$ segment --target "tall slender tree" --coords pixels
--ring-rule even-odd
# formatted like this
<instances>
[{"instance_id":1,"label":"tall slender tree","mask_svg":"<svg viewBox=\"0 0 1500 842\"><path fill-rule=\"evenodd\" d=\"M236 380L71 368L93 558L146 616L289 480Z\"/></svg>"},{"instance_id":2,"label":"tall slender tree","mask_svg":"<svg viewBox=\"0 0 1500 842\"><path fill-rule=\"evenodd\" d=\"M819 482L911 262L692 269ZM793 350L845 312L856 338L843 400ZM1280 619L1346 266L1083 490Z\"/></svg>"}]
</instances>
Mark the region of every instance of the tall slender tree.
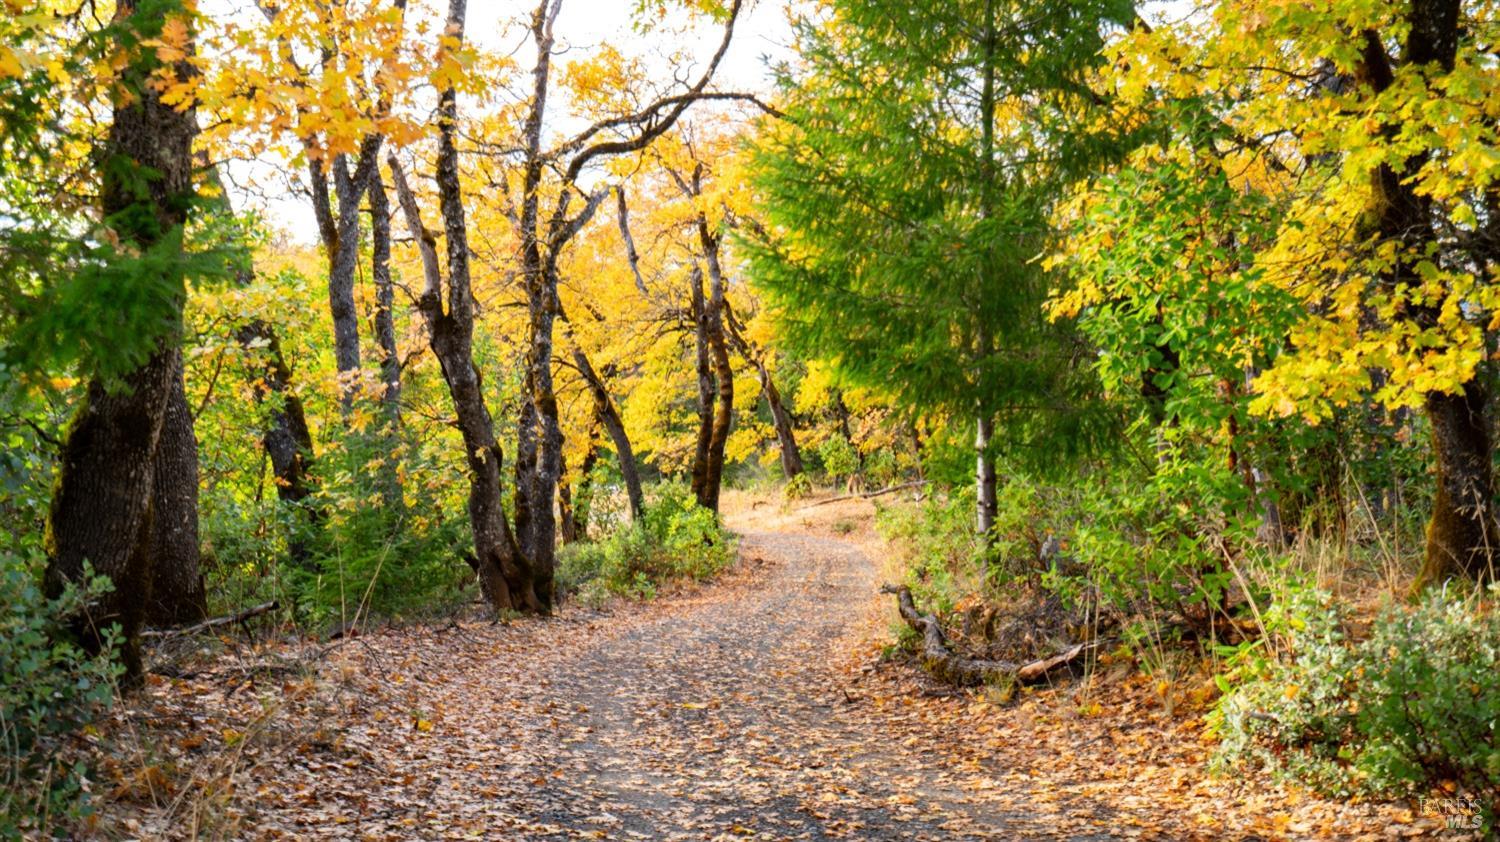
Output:
<instances>
[{"instance_id":1,"label":"tall slender tree","mask_svg":"<svg viewBox=\"0 0 1500 842\"><path fill-rule=\"evenodd\" d=\"M765 128L749 167L761 197L764 229L746 234L751 270L793 347L805 355L827 357L847 381L886 391L908 410L937 410L973 419L978 531L988 533L995 516L996 453L1057 467L1058 446L1079 445L1103 426L1086 399L1090 386L1068 328L1049 325L1040 311L1050 281L1037 262L1051 236L1048 213L1071 172L1095 151L1080 128L1091 102L1085 79L1097 66L1106 31L1129 16L1129 5L1103 0L1070 0L1042 5L1004 0L965 0L938 5L874 2L833 2L827 22L807 23L798 30L802 61L782 83L788 119Z\"/></svg>"}]
</instances>

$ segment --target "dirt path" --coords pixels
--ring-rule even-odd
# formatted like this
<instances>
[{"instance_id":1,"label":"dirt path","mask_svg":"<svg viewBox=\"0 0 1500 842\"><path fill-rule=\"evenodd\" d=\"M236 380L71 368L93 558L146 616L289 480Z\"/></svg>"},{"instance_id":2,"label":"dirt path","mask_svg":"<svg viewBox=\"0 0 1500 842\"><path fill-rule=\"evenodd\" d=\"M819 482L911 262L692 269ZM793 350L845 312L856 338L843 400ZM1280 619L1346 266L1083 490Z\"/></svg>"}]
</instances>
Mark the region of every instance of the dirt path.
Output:
<instances>
[{"instance_id":1,"label":"dirt path","mask_svg":"<svg viewBox=\"0 0 1500 842\"><path fill-rule=\"evenodd\" d=\"M1367 832L1390 824L1367 808L1315 803L1243 781L1208 781L1194 727L1188 721L1135 710L1141 693L1091 695L1088 710L1065 697L998 708L974 694L951 693L926 683L908 665L880 663L879 646L889 638L890 606L877 592L881 545L870 536L866 510L818 510L818 520L753 508L729 521L743 533L739 568L713 585L602 613L572 606L551 620L404 628L363 635L317 661L317 669L292 676L260 667L286 655L285 643L232 654L193 678L159 679L134 704L116 711L117 732L137 735L107 776L114 785L97 826L102 838L629 840L765 839L769 840L1182 839L1385 838ZM1101 717L1099 699L1120 711ZM1140 674L1127 668L1119 687Z\"/></svg>"}]
</instances>

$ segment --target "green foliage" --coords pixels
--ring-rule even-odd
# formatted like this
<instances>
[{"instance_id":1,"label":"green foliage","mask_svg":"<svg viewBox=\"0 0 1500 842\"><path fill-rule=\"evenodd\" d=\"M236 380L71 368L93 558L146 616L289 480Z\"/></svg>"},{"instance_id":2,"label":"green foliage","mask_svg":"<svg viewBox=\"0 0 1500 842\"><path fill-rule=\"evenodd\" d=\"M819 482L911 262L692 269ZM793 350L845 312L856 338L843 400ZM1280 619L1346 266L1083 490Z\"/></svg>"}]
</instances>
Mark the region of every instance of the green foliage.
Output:
<instances>
[{"instance_id":1,"label":"green foliage","mask_svg":"<svg viewBox=\"0 0 1500 842\"><path fill-rule=\"evenodd\" d=\"M902 409L997 417L1000 448L1052 467L1059 450L1102 438L1109 419L1091 410L1092 377L1077 366L1070 326L1047 323L1040 311L1050 279L1037 260L1051 236L1048 211L1072 167L1094 158L1106 147L1075 123L1090 107L1083 81L1099 63L1105 30L1126 10L1119 3L1074 0L1049 4L960 2L931 7L891 2L832 2L828 18L798 31L802 62L782 84L791 117L756 141L748 170L768 223L745 243L752 279L765 294L792 352L832 362L843 381L889 394Z\"/></svg>"},{"instance_id":2,"label":"green foliage","mask_svg":"<svg viewBox=\"0 0 1500 842\"><path fill-rule=\"evenodd\" d=\"M808 497L813 491L812 481L805 471L787 481L783 489L783 495L786 500L793 501Z\"/></svg>"},{"instance_id":3,"label":"green foliage","mask_svg":"<svg viewBox=\"0 0 1500 842\"><path fill-rule=\"evenodd\" d=\"M1351 644L1340 627L1339 613L1330 601L1301 605L1288 658L1268 664L1220 702L1212 723L1223 740L1218 756L1221 763L1246 761L1262 765L1335 794L1419 795L1442 783L1453 783L1485 809L1484 820L1493 827L1495 805L1500 803L1500 737L1496 728L1496 712L1500 710L1500 616L1491 605L1477 606L1433 592L1414 608L1390 607L1376 620L1366 641Z\"/></svg>"},{"instance_id":4,"label":"green foliage","mask_svg":"<svg viewBox=\"0 0 1500 842\"><path fill-rule=\"evenodd\" d=\"M859 454L851 443L843 435L835 433L818 445L817 452L825 473L829 479L837 481L847 479L860 470Z\"/></svg>"},{"instance_id":5,"label":"green foliage","mask_svg":"<svg viewBox=\"0 0 1500 842\"><path fill-rule=\"evenodd\" d=\"M111 648L91 657L69 642L59 618L76 615L92 600L111 590L110 580L87 571L81 586L70 585L56 599L46 599L39 585L39 562L0 550L0 746L4 746L0 767L0 837L10 838L28 831L48 831L53 824L85 816L89 809L82 787L83 767L62 761L59 750L65 740L90 722L113 699L114 681L120 670L111 657Z\"/></svg>"},{"instance_id":6,"label":"green foliage","mask_svg":"<svg viewBox=\"0 0 1500 842\"><path fill-rule=\"evenodd\" d=\"M557 578L559 592L576 593L588 600L610 595L639 599L652 599L660 586L677 579L705 580L730 567L735 557L735 539L721 528L712 512L697 506L690 489L681 483L665 483L650 488L643 522L622 527L597 542L580 542L561 548Z\"/></svg>"},{"instance_id":7,"label":"green foliage","mask_svg":"<svg viewBox=\"0 0 1500 842\"><path fill-rule=\"evenodd\" d=\"M876 522L877 530L884 539L897 545L907 561L906 582L919 604L942 613L948 612L959 598L980 588L985 578L982 559L982 546L974 530L974 503L972 494L957 493L946 497L933 497L915 505L888 505L879 507Z\"/></svg>"}]
</instances>

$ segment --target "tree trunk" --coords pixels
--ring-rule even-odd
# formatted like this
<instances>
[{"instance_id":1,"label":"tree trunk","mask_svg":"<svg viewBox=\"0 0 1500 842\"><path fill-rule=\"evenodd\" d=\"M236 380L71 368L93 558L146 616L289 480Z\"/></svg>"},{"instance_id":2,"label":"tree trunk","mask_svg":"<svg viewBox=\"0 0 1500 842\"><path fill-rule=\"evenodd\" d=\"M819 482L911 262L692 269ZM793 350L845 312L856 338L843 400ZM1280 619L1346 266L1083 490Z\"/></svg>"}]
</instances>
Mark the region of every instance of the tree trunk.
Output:
<instances>
[{"instance_id":1,"label":"tree trunk","mask_svg":"<svg viewBox=\"0 0 1500 842\"><path fill-rule=\"evenodd\" d=\"M997 515L997 482L994 464L990 452L993 422L989 417L982 416L977 420L975 446L976 458L976 531L988 545Z\"/></svg>"},{"instance_id":2,"label":"tree trunk","mask_svg":"<svg viewBox=\"0 0 1500 842\"><path fill-rule=\"evenodd\" d=\"M153 472L153 506L150 541L151 584L145 619L146 624L159 627L190 624L203 619L207 613L206 594L200 564L198 512L199 473L197 444L193 424L194 420L186 399L181 351L172 352L172 373L163 425L158 441Z\"/></svg>"},{"instance_id":3,"label":"tree trunk","mask_svg":"<svg viewBox=\"0 0 1500 842\"><path fill-rule=\"evenodd\" d=\"M309 471L313 458L313 444L302 401L291 389L291 370L285 359L275 328L264 320L254 319L237 330L237 341L249 354L264 361L260 374L253 380L253 392L257 405L270 404L266 427L262 435L263 446L270 460L278 499L285 503L299 505L311 495ZM288 540L288 553L293 564L305 568L310 564L311 551L304 537L294 528ZM208 179L217 192L220 211L232 215L234 210L216 169L210 169ZM242 289L253 282L253 268L243 268L236 273L235 282ZM304 513L314 525L321 523L321 511L310 508ZM205 159L199 165L208 166Z\"/></svg>"},{"instance_id":4,"label":"tree trunk","mask_svg":"<svg viewBox=\"0 0 1500 842\"><path fill-rule=\"evenodd\" d=\"M1492 442L1488 427L1488 395L1477 373L1455 394L1432 392L1425 397L1437 470L1433 510L1428 527L1424 568L1418 583L1429 584L1461 573L1486 582L1494 577L1497 531L1493 507ZM1435 242L1433 197L1418 192L1410 176L1429 163L1430 154L1424 150L1395 165L1383 161L1372 171L1372 214L1380 241L1398 246L1397 259L1381 282L1396 297L1424 283L1415 265ZM1407 29L1401 65L1453 72L1460 35L1460 4L1454 0L1417 0L1407 6ZM1379 95L1395 83L1398 73L1378 34L1366 32L1357 73L1358 81ZM1441 316L1435 307L1411 307L1411 318L1419 328L1432 328ZM1382 132L1393 139L1403 128L1392 120ZM1445 94L1433 87L1428 96L1435 100Z\"/></svg>"},{"instance_id":5,"label":"tree trunk","mask_svg":"<svg viewBox=\"0 0 1500 842\"><path fill-rule=\"evenodd\" d=\"M390 205L378 167L371 174L368 187L372 237L371 272L376 294L374 332L380 349L381 399L385 417L385 435L390 445L389 451L383 454L380 483L384 503L389 511L395 512L404 508L402 489L398 471L399 465L396 453L400 432L401 367L394 323L394 287L390 265Z\"/></svg>"},{"instance_id":6,"label":"tree trunk","mask_svg":"<svg viewBox=\"0 0 1500 842\"><path fill-rule=\"evenodd\" d=\"M558 493L559 503L559 528L561 539L565 545L587 538L587 517L589 509L589 497L592 472L598 460L599 446L597 419L596 424L590 431L588 437L588 447L576 473L566 482L559 485Z\"/></svg>"},{"instance_id":7,"label":"tree trunk","mask_svg":"<svg viewBox=\"0 0 1500 842\"><path fill-rule=\"evenodd\" d=\"M644 513L644 495L637 462L621 417L608 391L604 380L594 368L587 356L575 343L573 354L574 362L593 393L596 416L607 432L615 449L627 495L632 522L639 523Z\"/></svg>"},{"instance_id":8,"label":"tree trunk","mask_svg":"<svg viewBox=\"0 0 1500 842\"><path fill-rule=\"evenodd\" d=\"M488 601L498 611L512 609L543 611L545 607L533 589L530 565L518 547L503 510L501 484L503 452L494 434L493 421L486 405L472 351L474 307L470 278L469 252L455 139L457 112L456 91L450 86L440 92L438 112L438 154L437 179L448 260L447 309L443 305L443 280L436 253L434 236L423 227L416 201L394 156L390 159L392 182L423 261L425 284L419 306L429 329L429 340L449 388L463 439L470 480L469 511L475 551L470 561ZM466 11L466 0L451 0L445 37L462 41Z\"/></svg>"},{"instance_id":9,"label":"tree trunk","mask_svg":"<svg viewBox=\"0 0 1500 842\"><path fill-rule=\"evenodd\" d=\"M790 479L804 471L804 465L795 437L793 422L761 352L745 338L732 309L726 300L724 310L726 328L728 337L742 356L756 371L762 394L766 401L773 420L773 425L778 441L781 467L785 478Z\"/></svg>"},{"instance_id":10,"label":"tree trunk","mask_svg":"<svg viewBox=\"0 0 1500 842\"><path fill-rule=\"evenodd\" d=\"M335 155L331 162L309 153L309 166L314 210L327 258L329 308L333 326L336 368L343 378L353 378L361 365L358 319L354 296L359 244L359 207L373 177L383 139L381 135L369 135L362 140L354 172L349 171L347 155ZM347 380L341 384L341 403L346 412L351 406L354 384ZM336 213L328 190L328 171L331 165L333 180L333 197L337 202Z\"/></svg>"},{"instance_id":11,"label":"tree trunk","mask_svg":"<svg viewBox=\"0 0 1500 842\"><path fill-rule=\"evenodd\" d=\"M112 581L115 588L69 622L83 647L98 652L108 627L118 624L122 633L121 652L127 686L141 681L142 673L138 635L150 597L150 525L157 450L177 369L180 322L166 329L149 361L113 385L94 380L62 446L59 476L49 514L46 589L52 595L82 578L85 562ZM105 218L122 240L143 249L155 246L185 223L194 191L192 147L197 125L193 111L164 104L151 76L162 67L154 50L135 48L133 42L158 35L169 16L183 12L179 3L152 4L146 13L138 10L135 0L120 0L115 14L125 30L122 47L129 59L119 84L128 94L118 94L103 154L102 208ZM168 275L161 284L176 300L179 316L184 290L181 278ZM195 72L185 59L170 70L185 77Z\"/></svg>"},{"instance_id":12,"label":"tree trunk","mask_svg":"<svg viewBox=\"0 0 1500 842\"><path fill-rule=\"evenodd\" d=\"M1491 464L1492 447L1488 414L1488 396L1478 382L1471 382L1461 395L1431 394L1425 404L1437 463L1436 484L1432 515L1427 530L1426 557L1420 580L1424 584L1439 583L1456 575L1465 575L1480 581L1494 581L1497 554L1500 550L1500 531L1497 527L1493 503L1495 489Z\"/></svg>"},{"instance_id":13,"label":"tree trunk","mask_svg":"<svg viewBox=\"0 0 1500 842\"><path fill-rule=\"evenodd\" d=\"M714 409L714 393L707 327L707 306L703 292L701 270L695 265L690 276L690 291L695 330L695 369L697 384L698 427L691 470L691 488L695 498L700 506L707 506L707 486L710 445L713 433Z\"/></svg>"}]
</instances>

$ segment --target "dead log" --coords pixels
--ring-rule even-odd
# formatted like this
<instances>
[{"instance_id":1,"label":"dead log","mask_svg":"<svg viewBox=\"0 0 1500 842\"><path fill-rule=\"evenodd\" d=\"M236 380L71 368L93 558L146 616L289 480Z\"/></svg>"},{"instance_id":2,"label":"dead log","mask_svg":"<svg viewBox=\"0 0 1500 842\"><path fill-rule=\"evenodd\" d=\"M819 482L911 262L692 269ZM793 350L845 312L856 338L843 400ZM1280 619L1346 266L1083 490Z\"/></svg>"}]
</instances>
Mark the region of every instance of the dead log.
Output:
<instances>
[{"instance_id":1,"label":"dead log","mask_svg":"<svg viewBox=\"0 0 1500 842\"><path fill-rule=\"evenodd\" d=\"M931 614L922 614L916 607L909 588L901 586L884 585L880 591L897 595L899 611L907 625L923 637L918 659L928 672L942 681L963 686L994 684L1033 683L1044 679L1055 669L1072 663L1085 653L1099 647L1099 640L1076 644L1053 656L1022 664L1003 661L969 658L953 651L936 617Z\"/></svg>"},{"instance_id":2,"label":"dead log","mask_svg":"<svg viewBox=\"0 0 1500 842\"><path fill-rule=\"evenodd\" d=\"M801 507L797 510L804 510L827 504L854 499L872 499L902 490L928 485L927 481L921 480L892 486L872 492L852 493L823 499Z\"/></svg>"},{"instance_id":3,"label":"dead log","mask_svg":"<svg viewBox=\"0 0 1500 842\"><path fill-rule=\"evenodd\" d=\"M209 619L190 626L174 629L146 630L140 635L144 638L162 638L192 635L213 628L243 622L255 617L279 609L279 604L276 600L258 605L235 614Z\"/></svg>"}]
</instances>

